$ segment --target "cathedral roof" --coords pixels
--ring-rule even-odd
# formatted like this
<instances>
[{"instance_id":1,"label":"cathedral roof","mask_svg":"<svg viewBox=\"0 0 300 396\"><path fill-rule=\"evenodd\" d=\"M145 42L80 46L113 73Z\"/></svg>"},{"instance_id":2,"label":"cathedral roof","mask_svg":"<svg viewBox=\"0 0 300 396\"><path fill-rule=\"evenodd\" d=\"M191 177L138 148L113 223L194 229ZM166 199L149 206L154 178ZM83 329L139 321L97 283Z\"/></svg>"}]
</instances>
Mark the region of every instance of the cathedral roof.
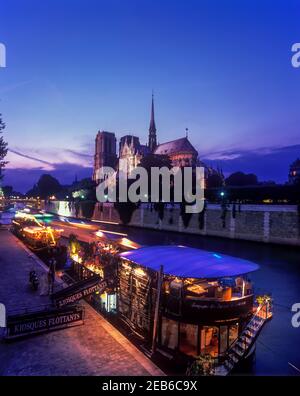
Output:
<instances>
[{"instance_id":1,"label":"cathedral roof","mask_svg":"<svg viewBox=\"0 0 300 396\"><path fill-rule=\"evenodd\" d=\"M177 153L185 153L198 154L198 152L197 151L189 141L187 137L183 137L172 141L160 144L155 148L154 154L165 155L169 155Z\"/></svg>"}]
</instances>

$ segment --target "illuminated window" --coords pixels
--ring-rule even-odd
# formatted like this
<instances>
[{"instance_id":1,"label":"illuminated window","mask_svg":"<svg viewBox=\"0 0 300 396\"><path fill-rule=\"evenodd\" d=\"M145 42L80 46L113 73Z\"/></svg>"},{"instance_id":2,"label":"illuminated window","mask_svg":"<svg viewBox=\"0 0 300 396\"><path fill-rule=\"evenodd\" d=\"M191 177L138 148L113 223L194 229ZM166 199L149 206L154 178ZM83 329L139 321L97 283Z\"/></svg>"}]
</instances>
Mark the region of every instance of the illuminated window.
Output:
<instances>
[{"instance_id":1,"label":"illuminated window","mask_svg":"<svg viewBox=\"0 0 300 396\"><path fill-rule=\"evenodd\" d=\"M226 326L220 326L220 354L221 354L225 353L228 347L228 327Z\"/></svg>"},{"instance_id":2,"label":"illuminated window","mask_svg":"<svg viewBox=\"0 0 300 396\"><path fill-rule=\"evenodd\" d=\"M219 331L218 327L208 327L206 326L202 328L200 338L201 342L200 347L201 355L205 355L208 354L214 357L218 356L218 335Z\"/></svg>"},{"instance_id":3,"label":"illuminated window","mask_svg":"<svg viewBox=\"0 0 300 396\"><path fill-rule=\"evenodd\" d=\"M180 323L180 344L179 348L182 353L187 354L185 355L197 356L197 348L198 330L198 326L196 325L190 324Z\"/></svg>"},{"instance_id":4,"label":"illuminated window","mask_svg":"<svg viewBox=\"0 0 300 396\"><path fill-rule=\"evenodd\" d=\"M238 329L239 327L238 322L237 324L230 326L229 327L229 346L237 339L238 335Z\"/></svg>"},{"instance_id":5,"label":"illuminated window","mask_svg":"<svg viewBox=\"0 0 300 396\"><path fill-rule=\"evenodd\" d=\"M161 342L163 347L164 346L168 348L173 349L177 348L178 344L178 327L179 323L173 320L162 317Z\"/></svg>"}]
</instances>

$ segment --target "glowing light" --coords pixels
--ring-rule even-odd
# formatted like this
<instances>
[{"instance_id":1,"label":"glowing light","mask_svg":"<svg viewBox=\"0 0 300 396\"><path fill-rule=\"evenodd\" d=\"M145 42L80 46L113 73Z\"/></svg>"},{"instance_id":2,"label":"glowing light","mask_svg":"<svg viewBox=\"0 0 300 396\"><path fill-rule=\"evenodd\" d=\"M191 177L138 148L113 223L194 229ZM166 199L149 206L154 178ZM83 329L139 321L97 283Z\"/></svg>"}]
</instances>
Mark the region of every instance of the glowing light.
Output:
<instances>
[{"instance_id":1,"label":"glowing light","mask_svg":"<svg viewBox=\"0 0 300 396\"><path fill-rule=\"evenodd\" d=\"M123 246L128 247L134 249L138 249L140 246L134 242L128 239L123 237L121 240L120 244Z\"/></svg>"},{"instance_id":2,"label":"glowing light","mask_svg":"<svg viewBox=\"0 0 300 396\"><path fill-rule=\"evenodd\" d=\"M62 216L66 216L67 217L72 216L72 215L69 204L67 201L58 201L59 203L58 211L58 215Z\"/></svg>"},{"instance_id":3,"label":"glowing light","mask_svg":"<svg viewBox=\"0 0 300 396\"><path fill-rule=\"evenodd\" d=\"M171 281L173 282L182 284L180 283L182 283L181 279L180 279L177 277L176 277Z\"/></svg>"},{"instance_id":4,"label":"glowing light","mask_svg":"<svg viewBox=\"0 0 300 396\"><path fill-rule=\"evenodd\" d=\"M104 237L104 235L102 231L97 231L95 234L97 237L102 238Z\"/></svg>"},{"instance_id":5,"label":"glowing light","mask_svg":"<svg viewBox=\"0 0 300 396\"><path fill-rule=\"evenodd\" d=\"M129 263L124 262L123 261L122 266L125 270L131 270L131 265L127 264Z\"/></svg>"},{"instance_id":6,"label":"glowing light","mask_svg":"<svg viewBox=\"0 0 300 396\"><path fill-rule=\"evenodd\" d=\"M108 221L98 220L92 220L92 222L94 222L106 224L119 225L119 223L117 222Z\"/></svg>"},{"instance_id":7,"label":"glowing light","mask_svg":"<svg viewBox=\"0 0 300 396\"><path fill-rule=\"evenodd\" d=\"M22 212L16 212L15 218L20 218L26 220L24 221L29 220L34 221L38 226L43 227L43 224L38 221L34 215Z\"/></svg>"},{"instance_id":8,"label":"glowing light","mask_svg":"<svg viewBox=\"0 0 300 396\"><path fill-rule=\"evenodd\" d=\"M41 215L43 217L53 217L53 214L43 212Z\"/></svg>"},{"instance_id":9,"label":"glowing light","mask_svg":"<svg viewBox=\"0 0 300 396\"><path fill-rule=\"evenodd\" d=\"M77 254L71 254L71 259L77 263L81 264L82 262L82 258Z\"/></svg>"},{"instance_id":10,"label":"glowing light","mask_svg":"<svg viewBox=\"0 0 300 396\"><path fill-rule=\"evenodd\" d=\"M23 228L24 235L30 236L31 239L39 240L43 240L44 242L51 243L50 244L50 246L56 246L56 241L59 234L62 230L51 229L50 227L30 226ZM49 238L50 238L50 242L49 242Z\"/></svg>"},{"instance_id":11,"label":"glowing light","mask_svg":"<svg viewBox=\"0 0 300 396\"><path fill-rule=\"evenodd\" d=\"M142 268L138 267L139 268L135 268L134 273L138 276L142 276L140 277L146 276L146 274L144 270Z\"/></svg>"},{"instance_id":12,"label":"glowing light","mask_svg":"<svg viewBox=\"0 0 300 396\"><path fill-rule=\"evenodd\" d=\"M103 279L104 275L103 269L96 265L92 264L84 264L85 267L94 273L100 275Z\"/></svg>"},{"instance_id":13,"label":"glowing light","mask_svg":"<svg viewBox=\"0 0 300 396\"><path fill-rule=\"evenodd\" d=\"M123 236L127 236L127 234L114 231L107 230L101 229L99 229L98 232L100 231L100 232L104 233L105 236L105 233L117 235Z\"/></svg>"},{"instance_id":14,"label":"glowing light","mask_svg":"<svg viewBox=\"0 0 300 396\"><path fill-rule=\"evenodd\" d=\"M223 257L217 254L213 254L213 256L219 259L220 259L222 258Z\"/></svg>"},{"instance_id":15,"label":"glowing light","mask_svg":"<svg viewBox=\"0 0 300 396\"><path fill-rule=\"evenodd\" d=\"M43 228L41 227L25 227L23 230L25 233L34 234L38 232L39 231L43 231Z\"/></svg>"},{"instance_id":16,"label":"glowing light","mask_svg":"<svg viewBox=\"0 0 300 396\"><path fill-rule=\"evenodd\" d=\"M82 222L81 223L75 222L68 220L64 220L66 221L71 225L78 228L87 228L91 229L95 228L95 226Z\"/></svg>"}]
</instances>

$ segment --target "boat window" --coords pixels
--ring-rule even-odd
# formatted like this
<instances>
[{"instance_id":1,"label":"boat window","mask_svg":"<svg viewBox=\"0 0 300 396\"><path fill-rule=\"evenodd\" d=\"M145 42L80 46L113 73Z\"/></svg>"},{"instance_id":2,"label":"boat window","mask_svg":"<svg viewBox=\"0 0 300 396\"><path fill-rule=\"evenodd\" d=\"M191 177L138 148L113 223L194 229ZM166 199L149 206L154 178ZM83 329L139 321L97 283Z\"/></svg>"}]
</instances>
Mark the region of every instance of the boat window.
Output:
<instances>
[{"instance_id":1,"label":"boat window","mask_svg":"<svg viewBox=\"0 0 300 396\"><path fill-rule=\"evenodd\" d=\"M200 351L201 355L205 355L208 354L212 356L213 357L217 357L218 355L218 335L219 331L218 327L210 327L204 326L206 327L203 327L200 333Z\"/></svg>"},{"instance_id":2,"label":"boat window","mask_svg":"<svg viewBox=\"0 0 300 396\"><path fill-rule=\"evenodd\" d=\"M174 349L178 347L178 327L179 323L176 321L163 317L162 319L161 338L162 346L164 346L171 349Z\"/></svg>"},{"instance_id":3,"label":"boat window","mask_svg":"<svg viewBox=\"0 0 300 396\"><path fill-rule=\"evenodd\" d=\"M235 325L229 326L229 347L238 337L239 325L237 322Z\"/></svg>"},{"instance_id":4,"label":"boat window","mask_svg":"<svg viewBox=\"0 0 300 396\"><path fill-rule=\"evenodd\" d=\"M221 354L225 353L228 347L228 327L226 326L220 326L220 354Z\"/></svg>"},{"instance_id":5,"label":"boat window","mask_svg":"<svg viewBox=\"0 0 300 396\"><path fill-rule=\"evenodd\" d=\"M198 330L198 326L192 324L180 323L180 344L179 348L181 352L187 355L197 356L197 348Z\"/></svg>"}]
</instances>

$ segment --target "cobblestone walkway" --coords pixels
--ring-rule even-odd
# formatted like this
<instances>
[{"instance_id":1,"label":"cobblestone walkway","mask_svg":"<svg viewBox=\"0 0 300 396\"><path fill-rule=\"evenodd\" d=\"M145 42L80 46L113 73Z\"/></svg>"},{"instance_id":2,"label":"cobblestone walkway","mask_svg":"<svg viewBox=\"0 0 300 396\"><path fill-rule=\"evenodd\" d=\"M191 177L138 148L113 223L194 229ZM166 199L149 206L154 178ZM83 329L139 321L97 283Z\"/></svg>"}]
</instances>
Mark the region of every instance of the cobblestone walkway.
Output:
<instances>
[{"instance_id":1,"label":"cobblestone walkway","mask_svg":"<svg viewBox=\"0 0 300 396\"><path fill-rule=\"evenodd\" d=\"M89 306L85 304L86 316L84 325L37 336L9 343L0 342L0 375L121 375L125 376L136 375L163 375L159 369L103 318L99 315ZM41 275L44 269L24 248L21 242L5 230L0 230L0 301L6 305L8 312L16 309L36 307L49 303L48 296L41 297L38 292L31 291L28 284L28 274L31 269L35 269Z\"/></svg>"}]
</instances>

